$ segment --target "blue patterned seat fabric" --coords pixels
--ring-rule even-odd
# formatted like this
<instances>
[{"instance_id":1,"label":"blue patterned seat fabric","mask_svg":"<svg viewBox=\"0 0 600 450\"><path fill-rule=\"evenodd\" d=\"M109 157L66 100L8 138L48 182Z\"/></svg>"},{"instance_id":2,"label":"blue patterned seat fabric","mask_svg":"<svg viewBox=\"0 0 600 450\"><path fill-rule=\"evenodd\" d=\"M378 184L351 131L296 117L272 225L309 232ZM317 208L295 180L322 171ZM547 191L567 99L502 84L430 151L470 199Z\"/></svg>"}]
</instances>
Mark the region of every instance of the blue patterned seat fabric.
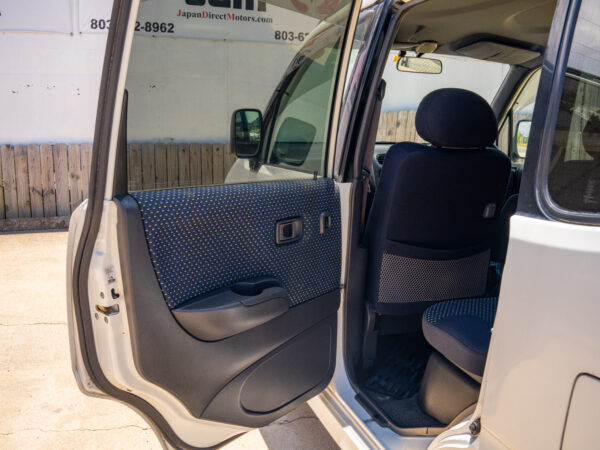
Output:
<instances>
[{"instance_id":1,"label":"blue patterned seat fabric","mask_svg":"<svg viewBox=\"0 0 600 450\"><path fill-rule=\"evenodd\" d=\"M497 297L484 297L482 298L468 298L441 302L427 308L422 318L423 332L428 342L445 357L459 367L469 373L478 376L482 377L491 336L491 329L493 325L497 307Z\"/></svg>"},{"instance_id":2,"label":"blue patterned seat fabric","mask_svg":"<svg viewBox=\"0 0 600 450\"><path fill-rule=\"evenodd\" d=\"M290 293L290 307L339 288L341 267L341 227L339 191L331 179L313 179L265 182L134 192L130 194L138 203L151 259L163 294L171 309L195 297L240 281L267 276L276 277ZM275 239L276 221L299 216L303 221L302 239L283 245L277 245ZM332 223L328 233L320 235L320 215L325 212L330 214Z\"/></svg>"}]
</instances>

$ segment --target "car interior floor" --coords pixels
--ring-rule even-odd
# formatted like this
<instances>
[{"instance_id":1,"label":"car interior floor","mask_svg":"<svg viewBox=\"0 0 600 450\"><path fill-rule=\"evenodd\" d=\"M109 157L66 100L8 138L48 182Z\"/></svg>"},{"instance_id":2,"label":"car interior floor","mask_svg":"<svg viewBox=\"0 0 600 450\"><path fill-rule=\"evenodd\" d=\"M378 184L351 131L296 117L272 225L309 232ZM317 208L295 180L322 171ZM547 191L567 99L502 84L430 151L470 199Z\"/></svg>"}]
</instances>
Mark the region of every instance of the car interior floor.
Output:
<instances>
[{"instance_id":1,"label":"car interior floor","mask_svg":"<svg viewBox=\"0 0 600 450\"><path fill-rule=\"evenodd\" d=\"M379 338L377 346L377 356L373 366L364 370L361 377L365 392L375 404L397 428L444 427L440 422L424 413L418 405L418 394L424 374L428 359L434 349L426 341L421 332L389 335Z\"/></svg>"}]
</instances>

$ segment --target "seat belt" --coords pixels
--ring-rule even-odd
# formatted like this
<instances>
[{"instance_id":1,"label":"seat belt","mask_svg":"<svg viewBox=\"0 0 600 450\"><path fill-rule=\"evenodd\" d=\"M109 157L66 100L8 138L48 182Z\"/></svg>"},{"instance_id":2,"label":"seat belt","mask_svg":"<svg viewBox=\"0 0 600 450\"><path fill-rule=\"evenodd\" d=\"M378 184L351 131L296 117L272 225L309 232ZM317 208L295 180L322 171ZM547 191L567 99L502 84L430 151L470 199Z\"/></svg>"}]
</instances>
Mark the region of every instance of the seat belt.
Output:
<instances>
[{"instance_id":1,"label":"seat belt","mask_svg":"<svg viewBox=\"0 0 600 450\"><path fill-rule=\"evenodd\" d=\"M370 189L370 179L374 149L376 141L382 102L385 95L386 83L382 78L377 91L377 95L373 110L371 125L366 143L366 152L365 150L362 166L361 176L362 186L362 199L360 223L361 236L364 233L366 225L368 196Z\"/></svg>"}]
</instances>

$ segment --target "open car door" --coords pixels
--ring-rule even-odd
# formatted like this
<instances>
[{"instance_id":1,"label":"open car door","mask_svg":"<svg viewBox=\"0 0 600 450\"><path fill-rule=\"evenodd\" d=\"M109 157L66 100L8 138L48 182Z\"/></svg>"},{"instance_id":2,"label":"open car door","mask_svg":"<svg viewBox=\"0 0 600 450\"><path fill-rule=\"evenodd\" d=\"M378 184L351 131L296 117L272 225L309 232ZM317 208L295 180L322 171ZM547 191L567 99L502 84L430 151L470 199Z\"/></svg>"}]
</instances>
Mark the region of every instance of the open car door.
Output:
<instances>
[{"instance_id":1,"label":"open car door","mask_svg":"<svg viewBox=\"0 0 600 450\"><path fill-rule=\"evenodd\" d=\"M235 2L196 2L180 0L145 4L135 0L116 0L111 19L97 115L89 199L73 214L69 231L69 319L73 369L81 389L89 395L106 395L127 404L143 415L166 444L177 447L212 447L254 427L266 425L318 393L329 383L335 368L336 315L340 300L342 229L339 188L331 178L336 122L334 111L340 101L350 48L346 45L358 12L350 0L314 4L307 10L248 0L243 9ZM228 29L227 20L235 22L233 41L209 33ZM232 164L238 168L237 180L226 173ZM227 145L231 117L233 141ZM238 174L248 170L248 180Z\"/></svg>"}]
</instances>

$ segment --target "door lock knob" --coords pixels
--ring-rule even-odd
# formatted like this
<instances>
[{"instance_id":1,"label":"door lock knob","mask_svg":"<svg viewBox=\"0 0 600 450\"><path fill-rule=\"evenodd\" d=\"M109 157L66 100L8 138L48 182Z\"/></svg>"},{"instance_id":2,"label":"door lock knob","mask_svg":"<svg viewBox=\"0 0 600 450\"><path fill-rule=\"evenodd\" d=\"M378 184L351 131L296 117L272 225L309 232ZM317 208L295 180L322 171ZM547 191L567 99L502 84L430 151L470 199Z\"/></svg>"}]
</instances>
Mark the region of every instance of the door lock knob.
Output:
<instances>
[{"instance_id":1,"label":"door lock knob","mask_svg":"<svg viewBox=\"0 0 600 450\"><path fill-rule=\"evenodd\" d=\"M328 212L324 212L320 214L320 234L323 235L327 233L331 228L332 224L331 216Z\"/></svg>"}]
</instances>

